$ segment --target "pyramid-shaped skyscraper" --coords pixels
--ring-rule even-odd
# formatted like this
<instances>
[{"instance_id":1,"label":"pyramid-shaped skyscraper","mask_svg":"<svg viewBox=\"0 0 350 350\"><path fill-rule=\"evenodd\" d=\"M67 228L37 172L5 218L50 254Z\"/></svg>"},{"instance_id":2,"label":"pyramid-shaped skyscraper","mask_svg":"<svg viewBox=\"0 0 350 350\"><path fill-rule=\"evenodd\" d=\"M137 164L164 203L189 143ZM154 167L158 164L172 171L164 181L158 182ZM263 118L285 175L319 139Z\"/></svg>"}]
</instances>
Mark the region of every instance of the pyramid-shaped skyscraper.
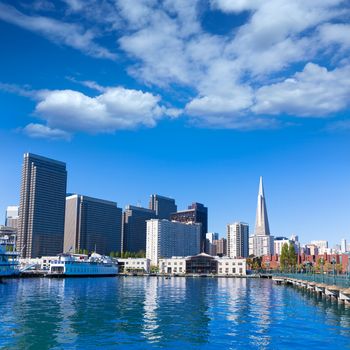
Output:
<instances>
[{"instance_id":1,"label":"pyramid-shaped skyscraper","mask_svg":"<svg viewBox=\"0 0 350 350\"><path fill-rule=\"evenodd\" d=\"M257 204L256 217L255 230L254 235L249 238L249 254L258 257L273 254L274 248L274 237L270 235L270 231L265 198L263 184L263 180L261 176L260 179L258 197Z\"/></svg>"},{"instance_id":2,"label":"pyramid-shaped skyscraper","mask_svg":"<svg viewBox=\"0 0 350 350\"><path fill-rule=\"evenodd\" d=\"M270 235L270 232L268 218L266 206L265 198L264 194L263 181L262 177L260 177L259 190L257 204L256 217L255 230L255 234L260 236L261 235Z\"/></svg>"}]
</instances>

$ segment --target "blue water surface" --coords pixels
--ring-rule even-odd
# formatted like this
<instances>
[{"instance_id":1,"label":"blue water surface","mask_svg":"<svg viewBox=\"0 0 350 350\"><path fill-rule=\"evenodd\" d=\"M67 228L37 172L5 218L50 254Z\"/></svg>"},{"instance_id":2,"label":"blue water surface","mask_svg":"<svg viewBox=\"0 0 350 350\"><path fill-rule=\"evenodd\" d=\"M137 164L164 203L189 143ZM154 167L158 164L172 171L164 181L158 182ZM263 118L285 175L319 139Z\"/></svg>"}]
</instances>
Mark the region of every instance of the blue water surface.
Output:
<instances>
[{"instance_id":1,"label":"blue water surface","mask_svg":"<svg viewBox=\"0 0 350 350\"><path fill-rule=\"evenodd\" d=\"M325 349L350 349L350 308L309 294L291 287L274 285L271 280L222 278L186 278L176 277L169 279L153 277L119 277L115 278L91 278L57 279L40 278L7 280L5 284L0 284L0 349L7 349L220 349L298 349L302 348Z\"/></svg>"}]
</instances>

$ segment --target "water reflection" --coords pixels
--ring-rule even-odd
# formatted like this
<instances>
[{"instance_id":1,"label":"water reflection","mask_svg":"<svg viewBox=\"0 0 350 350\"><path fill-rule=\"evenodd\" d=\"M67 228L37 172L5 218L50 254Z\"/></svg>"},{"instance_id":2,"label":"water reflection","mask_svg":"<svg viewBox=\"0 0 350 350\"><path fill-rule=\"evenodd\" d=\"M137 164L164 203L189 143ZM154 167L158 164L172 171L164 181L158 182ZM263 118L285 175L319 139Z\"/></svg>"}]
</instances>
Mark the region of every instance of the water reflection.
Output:
<instances>
[{"instance_id":1,"label":"water reflection","mask_svg":"<svg viewBox=\"0 0 350 350\"><path fill-rule=\"evenodd\" d=\"M193 348L203 349L222 348L276 349L283 348L300 348L306 344L317 349L325 348L331 343L340 348L347 348L350 340L350 308L319 298L297 289L284 286L276 286L267 280L220 278L159 278L121 277L119 278L90 278L57 280L41 279L13 280L4 285L0 285L1 314L0 319L0 348L9 349L102 349Z\"/></svg>"}]
</instances>

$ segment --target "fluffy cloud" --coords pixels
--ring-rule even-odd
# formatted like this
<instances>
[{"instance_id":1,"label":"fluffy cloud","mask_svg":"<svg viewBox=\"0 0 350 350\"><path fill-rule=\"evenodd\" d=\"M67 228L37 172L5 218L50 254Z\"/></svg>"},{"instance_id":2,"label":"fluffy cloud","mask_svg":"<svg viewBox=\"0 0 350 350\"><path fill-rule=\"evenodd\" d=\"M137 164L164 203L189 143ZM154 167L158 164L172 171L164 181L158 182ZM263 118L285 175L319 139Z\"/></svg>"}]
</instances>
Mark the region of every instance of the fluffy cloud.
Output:
<instances>
[{"instance_id":1,"label":"fluffy cloud","mask_svg":"<svg viewBox=\"0 0 350 350\"><path fill-rule=\"evenodd\" d=\"M45 121L49 128L63 130L67 132L74 132L81 131L89 133L108 133L123 129L132 129L139 126L154 127L158 120L168 114L173 116L175 111L171 110L167 114L167 109L159 105L160 97L146 92L115 87L116 88L106 88L105 92L95 97L90 97L80 92L71 90L65 90L49 91L44 94L38 103L35 110L35 114Z\"/></svg>"},{"instance_id":2,"label":"fluffy cloud","mask_svg":"<svg viewBox=\"0 0 350 350\"><path fill-rule=\"evenodd\" d=\"M23 132L27 135L34 138L39 138L58 139L62 139L69 140L71 136L68 132L58 129L51 128L47 126L40 124L30 123L25 127L23 128Z\"/></svg>"},{"instance_id":3,"label":"fluffy cloud","mask_svg":"<svg viewBox=\"0 0 350 350\"><path fill-rule=\"evenodd\" d=\"M325 68L315 64L310 63L305 66L304 70L281 82L267 86L261 87L256 94L256 103L253 109L256 113L273 114L286 114L305 117L319 117L326 116L341 110L349 106L350 102L349 98L350 94L350 66L348 66L329 71Z\"/></svg>"},{"instance_id":4,"label":"fluffy cloud","mask_svg":"<svg viewBox=\"0 0 350 350\"><path fill-rule=\"evenodd\" d=\"M75 24L62 22L55 19L42 16L27 16L11 6L0 3L0 19L44 36L55 43L62 44L72 47L81 51L88 55L100 58L115 59L116 55L103 47L94 42L95 36L94 32L90 30L85 30L82 26Z\"/></svg>"},{"instance_id":5,"label":"fluffy cloud","mask_svg":"<svg viewBox=\"0 0 350 350\"><path fill-rule=\"evenodd\" d=\"M157 95L138 91L137 98L134 90L104 88L91 81L83 81L79 83L99 92L99 96L91 97L72 90L51 91L41 98L36 108L37 115L46 120L49 127L65 130L83 130L87 132L104 132L135 127L139 125L152 126L165 115L175 117L183 112L172 107L168 109L161 107L159 93L176 96L184 106L184 110L191 122L216 127L245 127L249 124L258 127L274 124L277 114L307 117L324 117L348 107L345 97L349 92L345 65L348 59L347 51L350 46L350 27L344 20L350 11L344 0L307 1L303 0L212 0L208 2L181 0L126 0L62 0L66 3L64 21L40 16L27 16L10 6L0 4L0 18L44 35L52 40L74 47L89 55L114 59L116 49L127 56L126 69L129 74L150 89L157 87ZM232 18L232 28L224 35L206 31L203 13L212 10L221 11ZM105 49L96 43L97 34L103 36L114 37L112 50ZM250 12L245 23L237 26L237 13ZM320 62L331 62L334 66L324 65ZM79 113L80 109L84 112L84 118ZM304 66L304 71L297 72ZM256 117L263 114L267 117Z\"/></svg>"}]
</instances>

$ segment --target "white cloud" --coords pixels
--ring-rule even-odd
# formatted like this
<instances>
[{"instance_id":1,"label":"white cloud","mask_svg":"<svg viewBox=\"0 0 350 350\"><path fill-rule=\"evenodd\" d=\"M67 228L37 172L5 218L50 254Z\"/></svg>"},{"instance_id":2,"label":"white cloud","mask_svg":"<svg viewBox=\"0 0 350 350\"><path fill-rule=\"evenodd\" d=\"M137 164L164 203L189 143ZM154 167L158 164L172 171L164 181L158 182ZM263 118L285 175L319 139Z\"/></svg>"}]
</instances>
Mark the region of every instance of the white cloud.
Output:
<instances>
[{"instance_id":1,"label":"white cloud","mask_svg":"<svg viewBox=\"0 0 350 350\"><path fill-rule=\"evenodd\" d=\"M285 114L304 117L323 117L341 110L349 106L350 102L349 98L350 94L350 65L330 71L325 68L315 64L310 63L305 66L304 70L281 82L266 86L261 87L256 93L256 105L252 108L256 113L273 114L271 115Z\"/></svg>"},{"instance_id":2,"label":"white cloud","mask_svg":"<svg viewBox=\"0 0 350 350\"><path fill-rule=\"evenodd\" d=\"M85 30L81 25L62 22L55 19L42 16L27 16L11 6L0 3L0 19L36 33L40 34L57 44L63 44L81 51L88 55L100 58L115 59L116 55L103 47L94 42L95 36L94 32L90 30Z\"/></svg>"},{"instance_id":3,"label":"white cloud","mask_svg":"<svg viewBox=\"0 0 350 350\"><path fill-rule=\"evenodd\" d=\"M56 139L60 139L69 140L71 136L68 132L58 129L51 128L45 125L40 124L30 123L25 127L23 128L23 132L27 135L33 138L39 138Z\"/></svg>"},{"instance_id":4,"label":"white cloud","mask_svg":"<svg viewBox=\"0 0 350 350\"><path fill-rule=\"evenodd\" d=\"M322 25L319 29L320 40L321 40L323 44L327 45L332 44L337 44L341 46L341 47L345 49L349 49L350 47L350 25L348 24L344 24L339 23L335 24L328 24Z\"/></svg>"},{"instance_id":5,"label":"white cloud","mask_svg":"<svg viewBox=\"0 0 350 350\"><path fill-rule=\"evenodd\" d=\"M10 6L0 4L0 18L46 36L52 40L77 48L92 56L114 58L114 54L95 43L97 35L115 36L118 48L128 56L129 61L125 60L128 73L149 88L160 87L165 94L178 97L191 121L213 126L232 127L251 125L269 125L268 117L259 119L256 114L276 115L280 113L306 117L324 117L347 107L344 97L348 92L347 80L339 75L347 73L345 67L348 57L346 50L350 47L350 26L343 22L350 9L343 0L306 1L302 0L212 0L208 2L181 0L127 0L104 1L90 0L63 0L67 6L65 10L65 22L39 16L28 17ZM171 107L167 108L160 105L160 97L150 94L147 98L139 92L153 107L137 107L140 98L136 98L136 108L132 108L133 103L122 92L135 90L102 87L93 81L86 80L77 82L101 93L96 97L90 97L73 90L52 91L40 98L36 110L48 123L50 127L79 130L103 132L142 125L153 126L159 118L166 116L175 117L184 112ZM224 35L216 35L205 31L203 11L219 10L232 17L232 28ZM249 16L243 25L235 26L234 17L244 11L250 11ZM334 63L336 69L330 70L307 62L323 62ZM333 88L336 94L326 90L325 85L334 83L335 76L342 82ZM116 95L113 100L104 101L113 91ZM81 107L86 117L75 116ZM135 111L144 109L148 112L141 116ZM301 66L306 66L303 72L295 73ZM307 98L313 102L312 106L306 102Z\"/></svg>"},{"instance_id":6,"label":"white cloud","mask_svg":"<svg viewBox=\"0 0 350 350\"><path fill-rule=\"evenodd\" d=\"M211 3L211 7L214 9L220 10L227 13L238 13L244 11L249 11L257 9L261 4L263 0L211 0L210 3Z\"/></svg>"},{"instance_id":7,"label":"white cloud","mask_svg":"<svg viewBox=\"0 0 350 350\"><path fill-rule=\"evenodd\" d=\"M46 93L36 106L35 113L42 119L46 121L48 127L72 132L82 131L89 133L111 133L117 130L124 129L131 129L141 126L151 127L155 126L158 120L167 114L167 109L159 105L160 97L145 92L117 87L115 88L106 88L105 92L95 97L90 97L80 92L71 90L64 90L50 91ZM169 114L173 113L170 109Z\"/></svg>"}]
</instances>

